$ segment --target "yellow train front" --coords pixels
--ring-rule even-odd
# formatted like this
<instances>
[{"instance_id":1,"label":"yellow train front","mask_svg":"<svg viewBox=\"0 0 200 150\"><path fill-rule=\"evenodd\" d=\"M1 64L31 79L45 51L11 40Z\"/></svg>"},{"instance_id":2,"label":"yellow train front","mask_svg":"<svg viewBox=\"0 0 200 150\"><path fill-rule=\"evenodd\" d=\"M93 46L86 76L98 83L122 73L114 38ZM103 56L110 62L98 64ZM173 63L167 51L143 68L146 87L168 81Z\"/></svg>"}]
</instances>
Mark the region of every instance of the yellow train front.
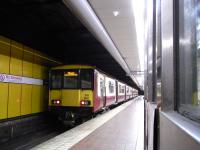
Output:
<instances>
[{"instance_id":1,"label":"yellow train front","mask_svg":"<svg viewBox=\"0 0 200 150\"><path fill-rule=\"evenodd\" d=\"M49 107L50 111L57 115L58 115L61 120L71 121L75 121L78 119L84 118L92 115L93 109L93 87L94 87L93 83L94 69L92 66L78 65L65 65L67 66L63 66L52 68L50 72L50 81L49 102Z\"/></svg>"}]
</instances>

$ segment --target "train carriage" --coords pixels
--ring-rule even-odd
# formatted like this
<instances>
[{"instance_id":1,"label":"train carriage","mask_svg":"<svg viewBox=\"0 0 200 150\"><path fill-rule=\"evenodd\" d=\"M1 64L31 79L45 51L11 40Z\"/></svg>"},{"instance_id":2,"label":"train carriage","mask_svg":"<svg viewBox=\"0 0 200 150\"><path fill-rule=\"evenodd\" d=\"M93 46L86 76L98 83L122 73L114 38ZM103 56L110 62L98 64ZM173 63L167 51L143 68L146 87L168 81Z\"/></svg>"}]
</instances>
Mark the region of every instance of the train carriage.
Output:
<instances>
[{"instance_id":1,"label":"train carriage","mask_svg":"<svg viewBox=\"0 0 200 150\"><path fill-rule=\"evenodd\" d=\"M108 106L112 105L116 103L116 87L115 83L116 85L116 80L111 78L107 76L105 78L105 84L106 90L105 88L106 92L106 106Z\"/></svg>"},{"instance_id":2,"label":"train carriage","mask_svg":"<svg viewBox=\"0 0 200 150\"><path fill-rule=\"evenodd\" d=\"M53 112L57 114L63 120L68 120L88 116L92 113L94 104L93 102L94 98L94 81L93 83L94 77L94 67L89 66L73 65L67 65L63 66L57 67L51 69L50 74L50 81L49 102L49 109Z\"/></svg>"},{"instance_id":3,"label":"train carriage","mask_svg":"<svg viewBox=\"0 0 200 150\"><path fill-rule=\"evenodd\" d=\"M117 81L118 92L117 95L118 93L117 101L118 103L122 102L126 100L125 93L125 84L119 81Z\"/></svg>"},{"instance_id":4,"label":"train carriage","mask_svg":"<svg viewBox=\"0 0 200 150\"><path fill-rule=\"evenodd\" d=\"M126 100L132 99L131 98L131 87L127 85L126 86Z\"/></svg>"},{"instance_id":5,"label":"train carriage","mask_svg":"<svg viewBox=\"0 0 200 150\"><path fill-rule=\"evenodd\" d=\"M125 90L126 84L123 83L107 75L101 71L92 66L82 65L66 65L62 66L51 68L50 75L50 80L49 103L49 107L50 111L58 115L61 120L75 120L80 118L91 117L95 113L104 109L105 108L118 103L126 100L125 94Z\"/></svg>"}]
</instances>

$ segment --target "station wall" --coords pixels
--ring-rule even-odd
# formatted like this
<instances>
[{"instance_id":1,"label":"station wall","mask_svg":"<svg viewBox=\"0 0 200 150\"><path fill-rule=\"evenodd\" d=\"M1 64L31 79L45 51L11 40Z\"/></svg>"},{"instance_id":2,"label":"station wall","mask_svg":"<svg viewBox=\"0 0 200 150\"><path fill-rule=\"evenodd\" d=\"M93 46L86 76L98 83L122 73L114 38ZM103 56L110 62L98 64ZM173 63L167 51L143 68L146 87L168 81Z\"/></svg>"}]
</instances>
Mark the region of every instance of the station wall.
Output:
<instances>
[{"instance_id":1,"label":"station wall","mask_svg":"<svg viewBox=\"0 0 200 150\"><path fill-rule=\"evenodd\" d=\"M39 113L47 110L48 104L48 88L43 83L44 80L48 80L48 66L41 53L24 45L11 40L4 37L0 36L0 120L10 118L22 116L30 114Z\"/></svg>"}]
</instances>

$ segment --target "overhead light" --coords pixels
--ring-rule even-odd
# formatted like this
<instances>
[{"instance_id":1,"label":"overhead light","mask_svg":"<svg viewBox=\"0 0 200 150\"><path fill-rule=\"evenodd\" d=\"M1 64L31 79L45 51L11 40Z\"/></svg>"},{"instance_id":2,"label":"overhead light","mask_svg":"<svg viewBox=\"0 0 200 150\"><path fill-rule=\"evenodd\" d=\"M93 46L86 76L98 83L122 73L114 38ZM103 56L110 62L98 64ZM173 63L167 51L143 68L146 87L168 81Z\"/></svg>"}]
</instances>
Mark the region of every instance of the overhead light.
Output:
<instances>
[{"instance_id":1,"label":"overhead light","mask_svg":"<svg viewBox=\"0 0 200 150\"><path fill-rule=\"evenodd\" d=\"M132 2L133 14L135 19L135 23L137 39L138 49L140 64L140 69L143 70L144 70L144 26L145 28L144 19L144 15L145 11L144 13L145 7L145 0L132 0Z\"/></svg>"},{"instance_id":2,"label":"overhead light","mask_svg":"<svg viewBox=\"0 0 200 150\"><path fill-rule=\"evenodd\" d=\"M119 15L119 11L113 11L113 14L115 17Z\"/></svg>"}]
</instances>

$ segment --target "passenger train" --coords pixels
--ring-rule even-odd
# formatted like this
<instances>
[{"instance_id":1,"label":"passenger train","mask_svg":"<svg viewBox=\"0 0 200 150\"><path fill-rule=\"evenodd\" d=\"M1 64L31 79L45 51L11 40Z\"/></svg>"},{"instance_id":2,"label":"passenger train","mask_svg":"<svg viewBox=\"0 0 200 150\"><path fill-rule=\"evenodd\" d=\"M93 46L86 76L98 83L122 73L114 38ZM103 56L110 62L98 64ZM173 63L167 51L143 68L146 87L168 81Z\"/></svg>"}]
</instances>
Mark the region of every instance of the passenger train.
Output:
<instances>
[{"instance_id":1,"label":"passenger train","mask_svg":"<svg viewBox=\"0 0 200 150\"><path fill-rule=\"evenodd\" d=\"M49 107L50 111L59 116L60 119L64 121L75 121L84 118L91 117L98 112L113 105L119 104L132 98L138 95L137 90L118 80L108 75L92 66L84 65L66 65L62 66L51 68L50 75L50 80L49 103Z\"/></svg>"}]
</instances>

